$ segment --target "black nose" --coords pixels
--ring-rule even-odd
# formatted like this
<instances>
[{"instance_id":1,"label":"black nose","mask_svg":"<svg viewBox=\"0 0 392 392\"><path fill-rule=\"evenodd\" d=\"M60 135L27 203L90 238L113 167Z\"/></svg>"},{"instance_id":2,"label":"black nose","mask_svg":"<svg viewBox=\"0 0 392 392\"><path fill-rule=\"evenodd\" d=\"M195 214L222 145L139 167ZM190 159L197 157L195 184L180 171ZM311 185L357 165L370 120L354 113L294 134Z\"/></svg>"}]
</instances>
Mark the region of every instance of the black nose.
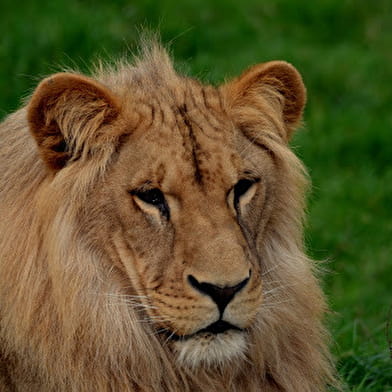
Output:
<instances>
[{"instance_id":1,"label":"black nose","mask_svg":"<svg viewBox=\"0 0 392 392\"><path fill-rule=\"evenodd\" d=\"M190 275L188 277L189 284L202 293L207 295L211 297L214 302L216 303L221 314L222 315L226 307L233 298L249 281L249 277L245 279L237 285L228 287L221 287L210 283L204 282L199 282L194 276Z\"/></svg>"}]
</instances>

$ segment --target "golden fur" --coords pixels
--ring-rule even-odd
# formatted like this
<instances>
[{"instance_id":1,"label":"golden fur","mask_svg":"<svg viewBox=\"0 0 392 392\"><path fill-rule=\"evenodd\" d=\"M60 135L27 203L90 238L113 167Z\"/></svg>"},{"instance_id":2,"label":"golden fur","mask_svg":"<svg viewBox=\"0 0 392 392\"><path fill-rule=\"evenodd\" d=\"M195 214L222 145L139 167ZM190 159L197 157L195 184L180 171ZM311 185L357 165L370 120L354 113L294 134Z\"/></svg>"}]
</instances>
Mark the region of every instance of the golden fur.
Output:
<instances>
[{"instance_id":1,"label":"golden fur","mask_svg":"<svg viewBox=\"0 0 392 392\"><path fill-rule=\"evenodd\" d=\"M25 107L8 117L0 126L0 339L0 391L139 391L148 392L219 391L246 392L267 391L308 392L323 391L333 379L322 319L326 306L314 272L314 263L304 255L302 241L303 204L307 181L304 168L286 144L301 119L306 92L297 70L285 62L272 62L255 66L238 78L216 88L176 74L165 51L154 44L134 65L122 64L115 69L97 72L94 78L67 73L53 75L41 82ZM220 311L205 287L234 293ZM221 318L238 328L225 331L196 333ZM159 187L166 201L145 200L146 192ZM241 191L237 182L245 178L249 187Z\"/></svg>"}]
</instances>

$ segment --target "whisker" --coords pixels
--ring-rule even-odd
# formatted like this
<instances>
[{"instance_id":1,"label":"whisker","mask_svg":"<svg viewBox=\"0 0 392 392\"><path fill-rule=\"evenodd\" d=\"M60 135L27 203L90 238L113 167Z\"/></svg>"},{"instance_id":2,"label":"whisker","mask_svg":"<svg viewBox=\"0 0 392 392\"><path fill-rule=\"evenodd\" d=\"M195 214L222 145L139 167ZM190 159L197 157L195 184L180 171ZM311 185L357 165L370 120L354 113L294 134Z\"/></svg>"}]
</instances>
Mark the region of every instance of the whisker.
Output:
<instances>
[{"instance_id":1,"label":"whisker","mask_svg":"<svg viewBox=\"0 0 392 392\"><path fill-rule=\"evenodd\" d=\"M173 330L171 333L165 340L162 344L163 347L165 347L174 335L177 335L175 334L179 331L177 330Z\"/></svg>"},{"instance_id":2,"label":"whisker","mask_svg":"<svg viewBox=\"0 0 392 392\"><path fill-rule=\"evenodd\" d=\"M111 306L119 306L123 305L124 306L128 306L133 309L136 310L150 309L154 310L159 309L155 306L149 305L131 302L126 300L122 300L122 301L113 302L109 302L108 305Z\"/></svg>"},{"instance_id":3,"label":"whisker","mask_svg":"<svg viewBox=\"0 0 392 392\"><path fill-rule=\"evenodd\" d=\"M264 270L262 274L261 275L262 277L268 274L273 271L279 267L284 264L282 260L281 262L276 263L276 264L265 271Z\"/></svg>"},{"instance_id":4,"label":"whisker","mask_svg":"<svg viewBox=\"0 0 392 392\"><path fill-rule=\"evenodd\" d=\"M289 300L285 300L276 302L266 302L262 303L261 307L276 307L274 306L287 303L291 303L295 302L291 299L287 299Z\"/></svg>"},{"instance_id":5,"label":"whisker","mask_svg":"<svg viewBox=\"0 0 392 392\"><path fill-rule=\"evenodd\" d=\"M274 293L278 291L281 291L288 288L293 287L299 284L297 283L288 285L286 284L278 286L272 287L271 289L264 291L263 292L264 297L273 296Z\"/></svg>"},{"instance_id":6,"label":"whisker","mask_svg":"<svg viewBox=\"0 0 392 392\"><path fill-rule=\"evenodd\" d=\"M106 293L103 295L107 296L112 297L122 297L138 299L149 299L149 297L148 296L140 295L123 294L119 293Z\"/></svg>"}]
</instances>

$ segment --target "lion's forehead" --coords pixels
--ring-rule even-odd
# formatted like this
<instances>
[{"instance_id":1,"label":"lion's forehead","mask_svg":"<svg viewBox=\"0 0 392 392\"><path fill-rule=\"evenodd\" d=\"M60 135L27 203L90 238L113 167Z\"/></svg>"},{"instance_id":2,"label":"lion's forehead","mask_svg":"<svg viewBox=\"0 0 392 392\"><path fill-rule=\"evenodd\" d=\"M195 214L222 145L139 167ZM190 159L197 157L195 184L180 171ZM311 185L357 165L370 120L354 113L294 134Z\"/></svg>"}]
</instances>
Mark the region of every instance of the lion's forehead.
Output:
<instances>
[{"instance_id":1,"label":"lion's forehead","mask_svg":"<svg viewBox=\"0 0 392 392\"><path fill-rule=\"evenodd\" d=\"M143 163L143 170L137 174L141 175L145 170L159 183L166 179L176 181L182 180L203 185L214 184L218 182L234 182L241 165L241 160L235 144L235 133L233 124L225 109L224 101L218 89L210 86L204 86L194 82L187 81L181 89L158 91L146 98L145 96L135 106L139 120L138 126L135 130L135 136L130 143L138 150L140 159Z\"/></svg>"}]
</instances>

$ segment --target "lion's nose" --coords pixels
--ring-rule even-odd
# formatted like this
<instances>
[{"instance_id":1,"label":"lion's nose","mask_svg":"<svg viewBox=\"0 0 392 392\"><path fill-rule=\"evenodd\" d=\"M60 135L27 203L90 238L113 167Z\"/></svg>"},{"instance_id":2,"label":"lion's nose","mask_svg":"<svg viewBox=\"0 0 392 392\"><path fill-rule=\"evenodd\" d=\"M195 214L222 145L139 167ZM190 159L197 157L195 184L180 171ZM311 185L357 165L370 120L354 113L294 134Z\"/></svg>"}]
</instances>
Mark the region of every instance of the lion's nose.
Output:
<instances>
[{"instance_id":1,"label":"lion's nose","mask_svg":"<svg viewBox=\"0 0 392 392\"><path fill-rule=\"evenodd\" d=\"M221 315L223 314L225 308L239 291L244 288L249 281L250 277L250 272L249 276L236 285L232 286L221 287L217 285L205 282L199 282L194 276L190 275L188 276L188 280L191 286L198 290L198 291L211 297L218 307Z\"/></svg>"}]
</instances>

